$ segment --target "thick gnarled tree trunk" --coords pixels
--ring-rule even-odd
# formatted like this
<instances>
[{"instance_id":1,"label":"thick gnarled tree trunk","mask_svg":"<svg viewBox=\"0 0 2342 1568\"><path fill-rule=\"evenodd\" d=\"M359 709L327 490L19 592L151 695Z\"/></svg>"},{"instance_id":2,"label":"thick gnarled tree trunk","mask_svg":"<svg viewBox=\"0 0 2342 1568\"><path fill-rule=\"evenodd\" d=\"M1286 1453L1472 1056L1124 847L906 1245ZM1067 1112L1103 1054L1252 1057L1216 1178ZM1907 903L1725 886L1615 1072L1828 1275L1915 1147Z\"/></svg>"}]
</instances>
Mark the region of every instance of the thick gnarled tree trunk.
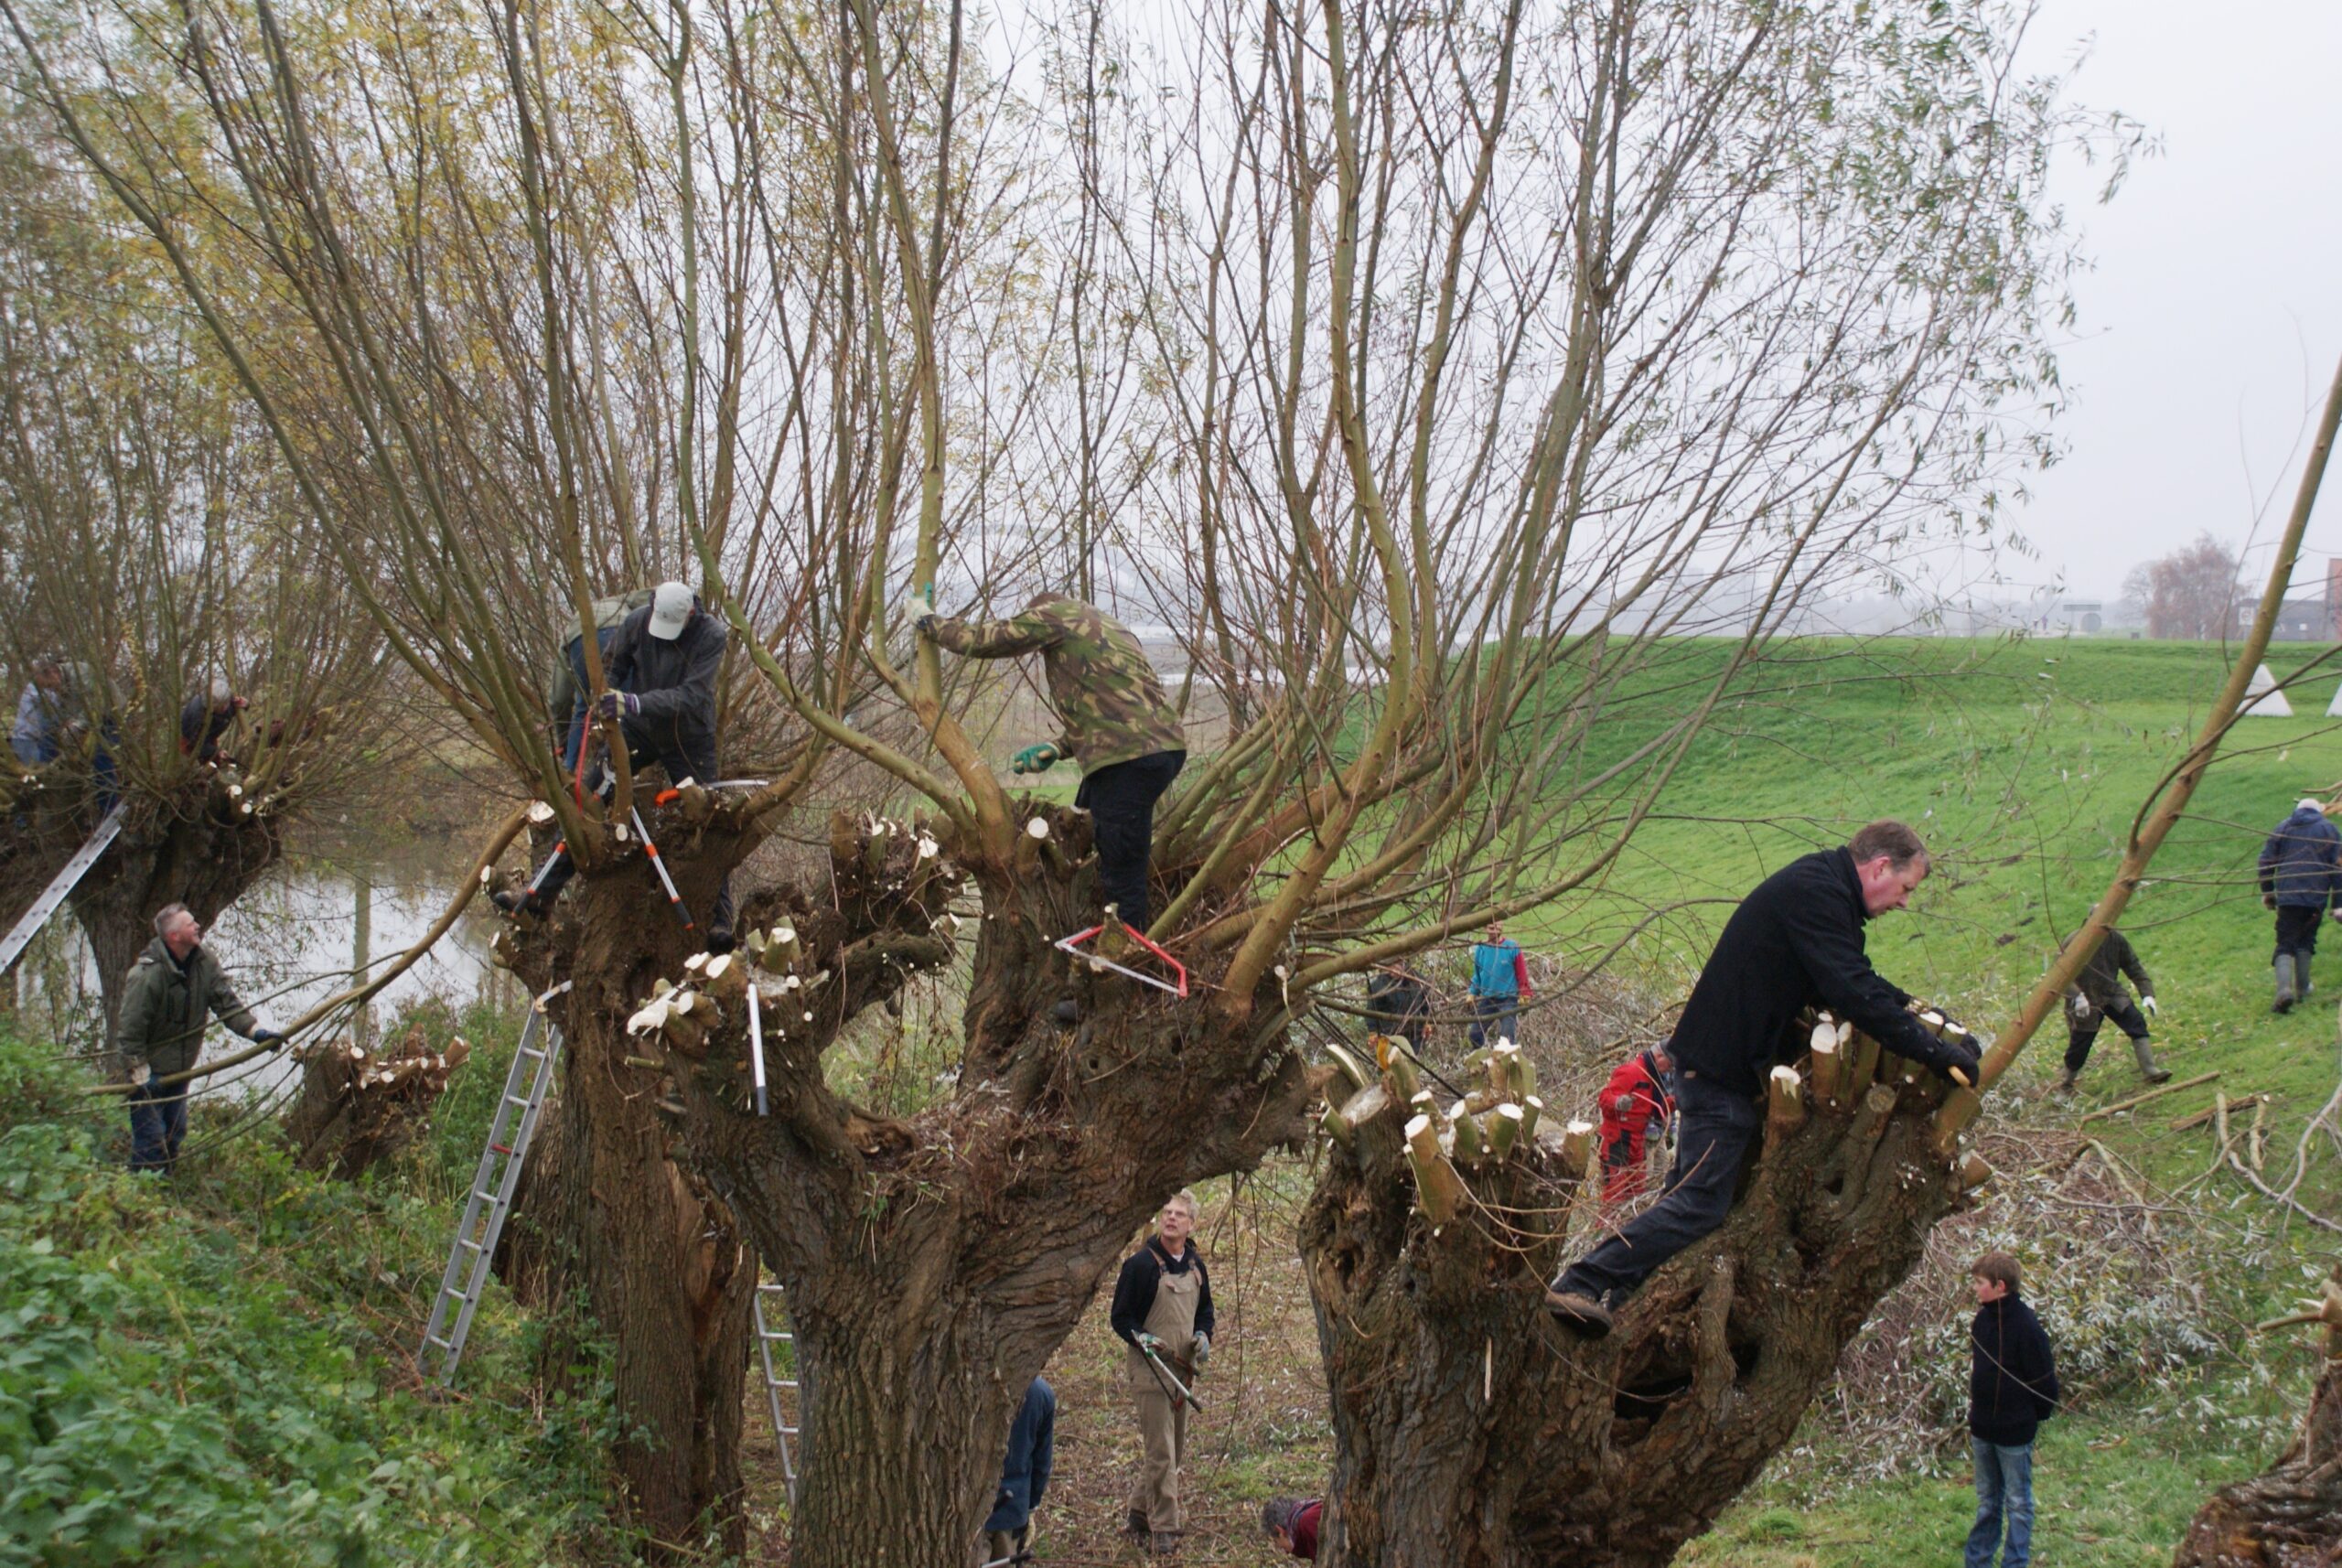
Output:
<instances>
[{"instance_id":1,"label":"thick gnarled tree trunk","mask_svg":"<svg viewBox=\"0 0 2342 1568\"><path fill-rule=\"evenodd\" d=\"M276 817L228 792L226 775L217 775L161 800L135 799L120 836L71 893L68 903L89 940L100 980L105 1022L110 1036L127 972L156 934L152 919L163 907L182 902L207 929L281 856L282 838ZM53 876L98 825L95 811L59 822L48 849Z\"/></svg>"},{"instance_id":2,"label":"thick gnarled tree trunk","mask_svg":"<svg viewBox=\"0 0 2342 1568\"><path fill-rule=\"evenodd\" d=\"M2322 1364L2299 1434L2277 1462L2262 1476L2221 1488L2200 1509L2174 1556L2174 1568L2329 1568L2342 1561L2342 1265L2337 1265L2326 1285L2323 1298L2293 1322L2322 1323Z\"/></svg>"},{"instance_id":3,"label":"thick gnarled tree trunk","mask_svg":"<svg viewBox=\"0 0 2342 1568\"><path fill-rule=\"evenodd\" d=\"M1869 1312L1918 1260L1928 1230L1956 1201L1956 1178L1931 1127L1943 1093L1931 1080L1896 1080L1813 1107L1799 1124L1772 1126L1725 1226L1660 1268L1623 1307L1607 1339L1585 1342L1552 1325L1541 1305L1570 1197L1586 1181L1584 1139L1566 1151L1555 1131L1505 1161L1461 1162L1463 1201L1443 1224L1425 1217L1402 1133L1405 1096L1377 1083L1354 1097L1301 1229L1331 1399L1338 1450L1319 1561L1355 1567L1436 1562L1450 1568L1521 1568L1563 1562L1589 1568L1658 1568L1704 1530L1787 1439Z\"/></svg>"},{"instance_id":4,"label":"thick gnarled tree trunk","mask_svg":"<svg viewBox=\"0 0 2342 1568\"><path fill-rule=\"evenodd\" d=\"M1007 1427L1026 1383L1073 1327L1145 1219L1169 1193L1198 1178L1254 1165L1270 1148L1296 1137L1312 1079L1276 1029L1266 1036L1201 976L1186 1000L1076 963L1050 943L1090 921L1072 886L1087 819L1049 809L1050 838L1021 841L1011 864L961 868L922 848L919 830L833 824L831 874L790 915L798 951L782 976L828 973L784 1037L766 1034L772 1114L758 1119L746 1091L739 1008L727 1006L686 1082L688 1158L722 1193L784 1284L805 1380L803 1458L791 1555L799 1568L928 1568L965 1559L990 1503ZM983 893L957 1092L906 1123L868 1115L827 1088L820 1057L843 1025L915 970L944 961L952 920L942 908L964 873ZM1080 1024L1065 1028L1052 1011L1069 994L1080 1004ZM1274 980L1256 1004L1275 1007Z\"/></svg>"},{"instance_id":5,"label":"thick gnarled tree trunk","mask_svg":"<svg viewBox=\"0 0 2342 1568\"><path fill-rule=\"evenodd\" d=\"M424 1127L453 1073L469 1058L470 1046L458 1036L443 1053L431 1048L419 1026L412 1026L399 1038L374 1051L353 1038L333 1038L295 1050L303 1070L301 1093L285 1118L285 1132L299 1169L328 1172L340 1180L353 1180L402 1151Z\"/></svg>"},{"instance_id":6,"label":"thick gnarled tree trunk","mask_svg":"<svg viewBox=\"0 0 2342 1568\"><path fill-rule=\"evenodd\" d=\"M510 1253L531 1277L514 1286L534 1302L579 1301L607 1343L621 1437L612 1452L631 1520L654 1552L695 1550L710 1538L729 1552L744 1548L743 1485L738 1466L756 1262L726 1207L669 1157L673 1128L659 1110L662 1075L639 1065L624 1026L636 999L699 949L718 883L754 844L728 816L693 831L674 813L645 811L688 908L702 912L699 929L685 932L638 846L619 845L604 864L579 871L550 918L499 944L533 992L566 979L571 988L547 1004L564 1036L557 1098L548 1101L514 1221L527 1231ZM566 1364L566 1351L554 1347L547 1364Z\"/></svg>"}]
</instances>

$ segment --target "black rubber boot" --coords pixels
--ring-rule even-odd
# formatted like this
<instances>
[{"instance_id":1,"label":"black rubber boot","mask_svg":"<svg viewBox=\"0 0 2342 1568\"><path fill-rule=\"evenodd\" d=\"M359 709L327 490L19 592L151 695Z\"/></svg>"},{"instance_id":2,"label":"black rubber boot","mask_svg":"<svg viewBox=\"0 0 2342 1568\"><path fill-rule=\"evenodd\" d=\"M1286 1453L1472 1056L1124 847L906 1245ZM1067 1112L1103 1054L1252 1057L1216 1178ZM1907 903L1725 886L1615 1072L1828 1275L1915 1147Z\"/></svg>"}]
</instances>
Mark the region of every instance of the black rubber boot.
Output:
<instances>
[{"instance_id":1,"label":"black rubber boot","mask_svg":"<svg viewBox=\"0 0 2342 1568\"><path fill-rule=\"evenodd\" d=\"M2274 993L2272 1012L2282 1015L2289 1012L2296 999L2294 957L2289 952L2280 952L2273 961Z\"/></svg>"}]
</instances>

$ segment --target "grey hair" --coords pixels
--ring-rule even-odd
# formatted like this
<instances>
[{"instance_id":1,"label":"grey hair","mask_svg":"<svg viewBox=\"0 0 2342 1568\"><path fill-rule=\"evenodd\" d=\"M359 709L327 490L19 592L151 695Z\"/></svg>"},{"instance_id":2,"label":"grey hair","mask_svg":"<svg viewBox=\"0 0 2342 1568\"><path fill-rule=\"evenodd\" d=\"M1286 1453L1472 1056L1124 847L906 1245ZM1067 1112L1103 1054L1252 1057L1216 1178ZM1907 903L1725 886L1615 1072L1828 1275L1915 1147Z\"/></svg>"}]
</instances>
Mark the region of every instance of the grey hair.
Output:
<instances>
[{"instance_id":1,"label":"grey hair","mask_svg":"<svg viewBox=\"0 0 2342 1568\"><path fill-rule=\"evenodd\" d=\"M166 936L182 916L193 919L191 913L184 903L173 902L164 907L154 918L154 929L158 936Z\"/></svg>"},{"instance_id":2,"label":"grey hair","mask_svg":"<svg viewBox=\"0 0 2342 1568\"><path fill-rule=\"evenodd\" d=\"M1306 1505L1301 1499L1287 1497L1270 1498L1262 1509L1262 1523L1264 1531L1292 1535L1295 1522Z\"/></svg>"}]
</instances>

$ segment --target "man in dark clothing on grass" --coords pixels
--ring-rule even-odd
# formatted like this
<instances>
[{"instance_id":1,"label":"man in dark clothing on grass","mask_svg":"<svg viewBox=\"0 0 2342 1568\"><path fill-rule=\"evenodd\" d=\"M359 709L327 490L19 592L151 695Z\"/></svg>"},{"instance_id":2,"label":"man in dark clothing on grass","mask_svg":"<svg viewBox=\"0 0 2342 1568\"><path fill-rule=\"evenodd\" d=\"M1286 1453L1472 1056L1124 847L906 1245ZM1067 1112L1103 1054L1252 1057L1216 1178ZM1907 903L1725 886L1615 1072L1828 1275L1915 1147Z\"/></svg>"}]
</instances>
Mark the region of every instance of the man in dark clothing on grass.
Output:
<instances>
[{"instance_id":1,"label":"man in dark clothing on grass","mask_svg":"<svg viewBox=\"0 0 2342 1568\"><path fill-rule=\"evenodd\" d=\"M1977 1079L1979 1053L1969 1046L1937 1040L1906 1008L1911 998L1874 972L1864 951L1864 926L1869 918L1903 907L1930 868L1918 835L1899 822L1882 821L1866 825L1843 847L1803 856L1759 884L1729 919L1675 1029L1671 1052L1678 1068L1678 1155L1661 1198L1552 1282L1545 1306L1567 1328L1597 1338L1610 1331L1610 1294L1628 1292L1669 1259L1721 1225L1729 1210L1746 1156L1763 1119L1757 1098L1769 1067L1790 1057L1790 1026L1806 1006L1823 1006L1869 1034L1888 1050L1921 1062L1940 1075Z\"/></svg>"},{"instance_id":2,"label":"man in dark clothing on grass","mask_svg":"<svg viewBox=\"0 0 2342 1568\"><path fill-rule=\"evenodd\" d=\"M2150 1084L2162 1083L2172 1076L2154 1058L2148 1025L2140 1009L2150 1015L2158 1013L2153 982L2129 940L2118 930L2109 929L2097 950L2065 993L2065 1011L2070 1037L2060 1079L2056 1087L2062 1091L2073 1089L2104 1020L2112 1019L2130 1039L2141 1073ZM2134 1004L2122 982L2125 975L2139 988L2139 1002Z\"/></svg>"},{"instance_id":3,"label":"man in dark clothing on grass","mask_svg":"<svg viewBox=\"0 0 2342 1568\"><path fill-rule=\"evenodd\" d=\"M914 595L906 611L920 635L964 657L992 659L1039 652L1051 702L1064 728L1058 738L1019 750L1011 765L1014 773L1040 773L1067 757L1077 761L1084 773L1074 803L1091 816L1099 863L1099 901L1132 928L1144 931L1151 911L1148 875L1155 806L1183 768L1187 754L1183 729L1155 671L1133 632L1095 607L1061 594L1039 593L1015 617L998 620L964 620L935 615L930 589Z\"/></svg>"},{"instance_id":4,"label":"man in dark clothing on grass","mask_svg":"<svg viewBox=\"0 0 2342 1568\"><path fill-rule=\"evenodd\" d=\"M1995 1549L2001 1550L2001 1568L2027 1568L2034 1515L2031 1478L2032 1449L2039 1422L2057 1412L2059 1396L2051 1348L2036 1316L2019 1296L2020 1270L2013 1255L1998 1251L1985 1252L1971 1269L1978 1308L1971 1324L1972 1361L1969 1421L1978 1501L1975 1520L1966 1542L1964 1568L1992 1568Z\"/></svg>"},{"instance_id":5,"label":"man in dark clothing on grass","mask_svg":"<svg viewBox=\"0 0 2342 1568\"><path fill-rule=\"evenodd\" d=\"M1055 1397L1049 1383L1037 1376L1030 1383L1011 1427L994 1507L985 1524L987 1563L1009 1562L1030 1551L1032 1516L1046 1495L1052 1469Z\"/></svg>"},{"instance_id":6,"label":"man in dark clothing on grass","mask_svg":"<svg viewBox=\"0 0 2342 1568\"><path fill-rule=\"evenodd\" d=\"M129 972L114 1033L115 1066L133 1089L126 1099L133 1140L132 1170L170 1174L187 1132L188 1090L185 1084L165 1085L157 1080L192 1069L200 1056L203 1032L211 1015L256 1044L276 1044L285 1036L258 1024L236 993L217 959L201 945L202 928L184 904L173 903L159 912L154 920L156 936Z\"/></svg>"},{"instance_id":7,"label":"man in dark clothing on grass","mask_svg":"<svg viewBox=\"0 0 2342 1568\"><path fill-rule=\"evenodd\" d=\"M2310 964L2321 920L2331 911L2342 918L2342 834L2326 817L2322 803L2305 797L2269 837L2259 858L2258 872L2264 905L2276 913L2273 1011L2282 1014L2310 992Z\"/></svg>"}]
</instances>

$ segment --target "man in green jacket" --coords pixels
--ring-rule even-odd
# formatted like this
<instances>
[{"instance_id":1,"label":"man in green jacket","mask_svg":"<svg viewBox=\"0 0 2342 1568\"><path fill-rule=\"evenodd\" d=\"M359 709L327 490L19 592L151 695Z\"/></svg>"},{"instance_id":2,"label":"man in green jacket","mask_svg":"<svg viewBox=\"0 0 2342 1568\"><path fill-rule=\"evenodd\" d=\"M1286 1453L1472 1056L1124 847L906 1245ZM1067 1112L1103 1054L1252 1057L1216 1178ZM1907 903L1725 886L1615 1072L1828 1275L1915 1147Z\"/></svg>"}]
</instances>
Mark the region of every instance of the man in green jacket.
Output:
<instances>
[{"instance_id":1,"label":"man in green jacket","mask_svg":"<svg viewBox=\"0 0 2342 1568\"><path fill-rule=\"evenodd\" d=\"M1015 773L1038 773L1068 757L1077 761L1084 773L1074 804L1090 814L1098 853L1100 902L1135 929L1145 930L1149 910L1148 870L1154 808L1187 760L1185 735L1157 676L1133 633L1093 606L1060 594L1041 592L1015 617L996 620L964 620L936 616L929 591L914 595L909 612L918 630L940 646L967 657L990 659L1040 653L1050 697L1064 728L1058 739L1025 747L1011 763Z\"/></svg>"},{"instance_id":2,"label":"man in green jacket","mask_svg":"<svg viewBox=\"0 0 2342 1568\"><path fill-rule=\"evenodd\" d=\"M187 1131L187 1085L165 1085L158 1080L188 1070L198 1062L208 1016L214 1015L232 1030L258 1044L280 1044L283 1035L260 1026L238 997L217 960L200 945L203 929L183 904L167 905L154 919L157 935L129 972L113 1047L118 1069L134 1087L128 1098L134 1151L130 1168L169 1174Z\"/></svg>"}]
</instances>

